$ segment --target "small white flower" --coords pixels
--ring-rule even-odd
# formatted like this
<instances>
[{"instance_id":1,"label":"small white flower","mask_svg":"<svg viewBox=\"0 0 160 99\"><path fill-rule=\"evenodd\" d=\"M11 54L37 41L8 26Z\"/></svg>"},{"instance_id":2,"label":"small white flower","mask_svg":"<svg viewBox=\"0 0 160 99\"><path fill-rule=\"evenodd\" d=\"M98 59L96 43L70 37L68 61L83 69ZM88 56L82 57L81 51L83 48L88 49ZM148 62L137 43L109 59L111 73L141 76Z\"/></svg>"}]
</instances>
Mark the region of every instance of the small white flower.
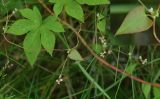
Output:
<instances>
[{"instance_id":1,"label":"small white flower","mask_svg":"<svg viewBox=\"0 0 160 99\"><path fill-rule=\"evenodd\" d=\"M104 58L106 53L106 51L104 51L100 53L100 56Z\"/></svg>"},{"instance_id":2,"label":"small white flower","mask_svg":"<svg viewBox=\"0 0 160 99\"><path fill-rule=\"evenodd\" d=\"M139 55L139 59L142 64L142 65L146 64L148 60L146 59L143 60L141 55L140 57Z\"/></svg>"},{"instance_id":3,"label":"small white flower","mask_svg":"<svg viewBox=\"0 0 160 99\"><path fill-rule=\"evenodd\" d=\"M144 59L142 62L143 65L147 63L147 59Z\"/></svg>"},{"instance_id":4,"label":"small white flower","mask_svg":"<svg viewBox=\"0 0 160 99\"><path fill-rule=\"evenodd\" d=\"M12 14L15 14L15 11L12 11Z\"/></svg>"},{"instance_id":5,"label":"small white flower","mask_svg":"<svg viewBox=\"0 0 160 99\"><path fill-rule=\"evenodd\" d=\"M105 37L103 36L98 38L100 39L100 40L103 45L102 44L103 48L105 48L107 47L107 43Z\"/></svg>"},{"instance_id":6,"label":"small white flower","mask_svg":"<svg viewBox=\"0 0 160 99\"><path fill-rule=\"evenodd\" d=\"M71 50L72 49L68 49L67 52L67 54L69 54Z\"/></svg>"},{"instance_id":7,"label":"small white flower","mask_svg":"<svg viewBox=\"0 0 160 99\"><path fill-rule=\"evenodd\" d=\"M148 12L153 13L154 12L152 6L149 10L148 8Z\"/></svg>"},{"instance_id":8,"label":"small white flower","mask_svg":"<svg viewBox=\"0 0 160 99\"><path fill-rule=\"evenodd\" d=\"M101 14L97 13L97 17L101 16L99 15Z\"/></svg>"},{"instance_id":9,"label":"small white flower","mask_svg":"<svg viewBox=\"0 0 160 99\"><path fill-rule=\"evenodd\" d=\"M142 60L142 56L139 56L139 59Z\"/></svg>"},{"instance_id":10,"label":"small white flower","mask_svg":"<svg viewBox=\"0 0 160 99\"><path fill-rule=\"evenodd\" d=\"M14 11L18 11L17 7L16 9L15 7Z\"/></svg>"},{"instance_id":11,"label":"small white flower","mask_svg":"<svg viewBox=\"0 0 160 99\"><path fill-rule=\"evenodd\" d=\"M1 28L4 30L5 30L5 27Z\"/></svg>"},{"instance_id":12,"label":"small white flower","mask_svg":"<svg viewBox=\"0 0 160 99\"><path fill-rule=\"evenodd\" d=\"M106 42L103 44L103 48L106 48L107 47L107 43Z\"/></svg>"},{"instance_id":13,"label":"small white flower","mask_svg":"<svg viewBox=\"0 0 160 99\"><path fill-rule=\"evenodd\" d=\"M112 50L108 50L108 53L109 55L112 54Z\"/></svg>"},{"instance_id":14,"label":"small white flower","mask_svg":"<svg viewBox=\"0 0 160 99\"><path fill-rule=\"evenodd\" d=\"M60 75L58 79L57 78L56 82L59 86L63 80L62 76Z\"/></svg>"},{"instance_id":15,"label":"small white flower","mask_svg":"<svg viewBox=\"0 0 160 99\"><path fill-rule=\"evenodd\" d=\"M130 56L133 54L130 52L127 54Z\"/></svg>"}]
</instances>

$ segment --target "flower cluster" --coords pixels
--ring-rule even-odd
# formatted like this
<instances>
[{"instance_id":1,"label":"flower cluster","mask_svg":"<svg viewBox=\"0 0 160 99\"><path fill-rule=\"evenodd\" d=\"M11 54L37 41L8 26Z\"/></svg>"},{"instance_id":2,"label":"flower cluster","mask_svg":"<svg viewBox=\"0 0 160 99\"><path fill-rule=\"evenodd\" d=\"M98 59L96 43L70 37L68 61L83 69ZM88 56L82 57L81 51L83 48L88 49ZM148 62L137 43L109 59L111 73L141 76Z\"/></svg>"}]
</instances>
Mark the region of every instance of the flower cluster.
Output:
<instances>
[{"instance_id":1,"label":"flower cluster","mask_svg":"<svg viewBox=\"0 0 160 99\"><path fill-rule=\"evenodd\" d=\"M104 36L100 37L99 38L100 42L102 43L103 50L104 51L100 53L100 56L104 58L105 56L105 54L112 54L112 50L108 50L106 53L107 43L107 42Z\"/></svg>"},{"instance_id":2,"label":"flower cluster","mask_svg":"<svg viewBox=\"0 0 160 99\"><path fill-rule=\"evenodd\" d=\"M104 51L100 53L100 56L104 58L106 53L106 51Z\"/></svg>"},{"instance_id":3,"label":"flower cluster","mask_svg":"<svg viewBox=\"0 0 160 99\"><path fill-rule=\"evenodd\" d=\"M58 79L57 78L56 82L59 86L61 83L62 81L63 83L63 79L61 75L60 75Z\"/></svg>"},{"instance_id":4,"label":"flower cluster","mask_svg":"<svg viewBox=\"0 0 160 99\"><path fill-rule=\"evenodd\" d=\"M100 40L103 45L102 44L103 48L105 48L107 47L107 43L105 37L103 36L98 38L100 39Z\"/></svg>"}]
</instances>

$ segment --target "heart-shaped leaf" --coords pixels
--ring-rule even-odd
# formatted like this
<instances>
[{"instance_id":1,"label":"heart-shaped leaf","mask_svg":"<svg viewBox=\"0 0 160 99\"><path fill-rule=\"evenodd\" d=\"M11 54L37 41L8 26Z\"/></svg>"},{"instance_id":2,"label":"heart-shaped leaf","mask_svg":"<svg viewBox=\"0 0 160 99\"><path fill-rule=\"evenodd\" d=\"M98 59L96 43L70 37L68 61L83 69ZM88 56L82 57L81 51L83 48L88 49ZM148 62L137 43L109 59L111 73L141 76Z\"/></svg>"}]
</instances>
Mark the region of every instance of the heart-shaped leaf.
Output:
<instances>
[{"instance_id":1,"label":"heart-shaped leaf","mask_svg":"<svg viewBox=\"0 0 160 99\"><path fill-rule=\"evenodd\" d=\"M120 27L116 33L116 35L127 34L137 33L140 32L144 31L148 29L152 26L153 23L151 19L149 19L145 13L145 10L143 6L139 6L137 7L131 11L129 13L124 20Z\"/></svg>"},{"instance_id":2,"label":"heart-shaped leaf","mask_svg":"<svg viewBox=\"0 0 160 99\"><path fill-rule=\"evenodd\" d=\"M69 58L73 60L79 61L83 61L83 59L80 54L77 50L73 48L74 49L71 49L68 55Z\"/></svg>"}]
</instances>

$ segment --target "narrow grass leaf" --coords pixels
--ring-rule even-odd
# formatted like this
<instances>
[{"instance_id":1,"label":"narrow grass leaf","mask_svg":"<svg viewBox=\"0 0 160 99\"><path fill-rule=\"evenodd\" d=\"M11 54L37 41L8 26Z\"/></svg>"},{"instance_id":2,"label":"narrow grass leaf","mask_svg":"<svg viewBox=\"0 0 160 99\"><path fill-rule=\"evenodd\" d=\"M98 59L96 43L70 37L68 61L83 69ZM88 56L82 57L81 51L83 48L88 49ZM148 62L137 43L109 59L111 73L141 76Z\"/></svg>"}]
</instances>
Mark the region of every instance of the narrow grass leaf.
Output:
<instances>
[{"instance_id":1,"label":"narrow grass leaf","mask_svg":"<svg viewBox=\"0 0 160 99\"><path fill-rule=\"evenodd\" d=\"M95 88L96 86L98 90L103 93L104 97L105 95L107 99L111 99L109 95L103 90L105 89L102 89L100 85L90 76L80 63L77 63L78 66L83 73L89 81L95 85Z\"/></svg>"}]
</instances>

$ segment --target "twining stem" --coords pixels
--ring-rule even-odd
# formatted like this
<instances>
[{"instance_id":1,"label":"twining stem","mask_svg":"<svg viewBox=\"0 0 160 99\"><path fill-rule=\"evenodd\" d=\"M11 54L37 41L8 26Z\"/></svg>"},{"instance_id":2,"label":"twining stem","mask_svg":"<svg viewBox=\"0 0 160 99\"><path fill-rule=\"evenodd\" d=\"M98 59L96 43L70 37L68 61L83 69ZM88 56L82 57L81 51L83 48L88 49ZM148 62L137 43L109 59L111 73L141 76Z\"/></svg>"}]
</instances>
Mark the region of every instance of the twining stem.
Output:
<instances>
[{"instance_id":1,"label":"twining stem","mask_svg":"<svg viewBox=\"0 0 160 99\"><path fill-rule=\"evenodd\" d=\"M153 33L154 37L159 44L160 44L160 40L157 35L156 32L156 25L155 27L156 23L155 19L153 19Z\"/></svg>"},{"instance_id":2,"label":"twining stem","mask_svg":"<svg viewBox=\"0 0 160 99\"><path fill-rule=\"evenodd\" d=\"M153 17L153 34L157 42L160 44L160 40L157 35L156 32L156 17L159 16L160 7L160 3L158 6L157 12L156 10L156 14L159 14L157 16Z\"/></svg>"},{"instance_id":3,"label":"twining stem","mask_svg":"<svg viewBox=\"0 0 160 99\"><path fill-rule=\"evenodd\" d=\"M79 39L81 42L87 49L100 63L105 64L102 66L106 67L111 68L111 69L127 76L133 80L134 80L141 83L146 84L148 84L155 87L160 87L160 84L149 82L146 81L139 78L128 73L123 70L120 69L115 66L112 65L96 54L89 46L84 39L75 28L65 21L64 21L60 19L59 19L61 23L68 27L68 28L72 30ZM54 15L54 14L47 6L43 1L44 0L38 0L41 5L52 15Z\"/></svg>"}]
</instances>

